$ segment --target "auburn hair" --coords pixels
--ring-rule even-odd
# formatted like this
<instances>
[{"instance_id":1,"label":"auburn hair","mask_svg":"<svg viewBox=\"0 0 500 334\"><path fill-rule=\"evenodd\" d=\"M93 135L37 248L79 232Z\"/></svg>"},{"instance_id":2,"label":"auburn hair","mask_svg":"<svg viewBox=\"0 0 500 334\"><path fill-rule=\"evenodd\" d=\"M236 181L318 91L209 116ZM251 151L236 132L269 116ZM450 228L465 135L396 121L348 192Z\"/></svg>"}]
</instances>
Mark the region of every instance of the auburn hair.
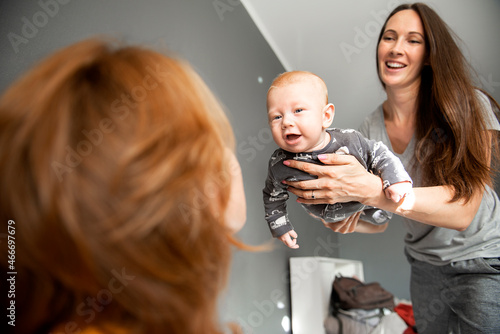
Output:
<instances>
[{"instance_id":1,"label":"auburn hair","mask_svg":"<svg viewBox=\"0 0 500 334\"><path fill-rule=\"evenodd\" d=\"M422 70L416 117L416 128L415 165L420 167L423 186L451 185L455 192L451 201L469 201L474 194L483 189L485 185L492 185L493 170L490 166L490 152L484 149L492 146L484 112L478 99L478 89L474 87L472 77L473 72L456 42L456 37L452 31L433 9L423 3L401 4L391 12L384 24L379 35L377 47L381 41L388 20L397 13L404 10L414 10L419 16L423 25L426 53L426 64ZM377 71L381 84L386 88L380 76L377 53ZM488 95L493 106L498 104Z\"/></svg>"},{"instance_id":2,"label":"auburn hair","mask_svg":"<svg viewBox=\"0 0 500 334\"><path fill-rule=\"evenodd\" d=\"M230 266L232 245L243 247L231 234L223 221L230 190L228 152L233 146L233 133L220 105L198 75L184 61L149 50L96 39L91 39L69 46L46 59L9 88L0 100L0 212L3 223L15 221L16 255L16 330L25 333L44 333L67 324L82 329L91 327L137 333L223 333L217 314L218 293L225 287Z\"/></svg>"}]
</instances>

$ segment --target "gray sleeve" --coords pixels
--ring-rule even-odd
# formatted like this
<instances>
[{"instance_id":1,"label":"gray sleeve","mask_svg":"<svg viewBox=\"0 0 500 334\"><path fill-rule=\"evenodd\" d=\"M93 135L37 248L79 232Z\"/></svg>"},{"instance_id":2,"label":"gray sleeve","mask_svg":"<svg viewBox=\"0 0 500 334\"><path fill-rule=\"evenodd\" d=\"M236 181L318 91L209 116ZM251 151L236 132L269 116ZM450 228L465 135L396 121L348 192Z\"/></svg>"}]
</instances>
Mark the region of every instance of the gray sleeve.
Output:
<instances>
[{"instance_id":1,"label":"gray sleeve","mask_svg":"<svg viewBox=\"0 0 500 334\"><path fill-rule=\"evenodd\" d=\"M276 180L273 175L272 165L272 161L269 162L268 174L263 191L263 198L265 210L265 218L268 224L270 230L273 237L278 237L294 229L289 220L286 209L286 201L288 200L289 196L286 186L281 183L280 180Z\"/></svg>"},{"instance_id":2,"label":"gray sleeve","mask_svg":"<svg viewBox=\"0 0 500 334\"><path fill-rule=\"evenodd\" d=\"M494 110L492 102L489 100L488 96L483 93L480 91L476 91L477 97L479 102L481 106L481 108L485 118L487 128L490 130L495 130L500 131L500 125L496 115L495 112L500 112L499 110L496 110ZM496 105L495 108L496 109Z\"/></svg>"},{"instance_id":3,"label":"gray sleeve","mask_svg":"<svg viewBox=\"0 0 500 334\"><path fill-rule=\"evenodd\" d=\"M366 157L368 169L375 174L381 177L383 181L383 190L393 184L407 181L412 182L410 177L399 158L392 153L384 143L366 138L359 134L360 140L367 151Z\"/></svg>"}]
</instances>

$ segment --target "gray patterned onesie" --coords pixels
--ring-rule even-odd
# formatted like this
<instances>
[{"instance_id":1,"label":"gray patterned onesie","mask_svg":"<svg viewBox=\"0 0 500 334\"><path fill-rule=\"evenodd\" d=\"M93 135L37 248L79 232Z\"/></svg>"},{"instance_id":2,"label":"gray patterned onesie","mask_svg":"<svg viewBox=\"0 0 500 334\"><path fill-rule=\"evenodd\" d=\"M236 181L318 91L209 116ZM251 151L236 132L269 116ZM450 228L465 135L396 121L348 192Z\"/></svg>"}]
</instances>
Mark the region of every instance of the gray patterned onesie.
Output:
<instances>
[{"instance_id":1,"label":"gray patterned onesie","mask_svg":"<svg viewBox=\"0 0 500 334\"><path fill-rule=\"evenodd\" d=\"M384 189L393 184L406 181L412 181L400 160L381 142L366 139L358 131L350 129L333 129L327 129L331 137L331 141L321 150L303 153L292 153L278 148L273 154L269 162L268 176L263 191L263 195L265 210L265 218L274 237L278 237L294 229L287 216L286 203L289 197L287 186L281 183L282 180L295 181L315 179L317 177L301 171L284 165L282 161L291 159L319 164L324 164L316 157L320 154L334 153L352 155L368 170L382 178ZM375 224L384 224L392 217L392 213L364 205L358 202L349 202L347 203L323 204L312 205L302 204L305 210L313 216L323 219L327 222L336 222L341 221L359 211L363 211L362 220Z\"/></svg>"}]
</instances>

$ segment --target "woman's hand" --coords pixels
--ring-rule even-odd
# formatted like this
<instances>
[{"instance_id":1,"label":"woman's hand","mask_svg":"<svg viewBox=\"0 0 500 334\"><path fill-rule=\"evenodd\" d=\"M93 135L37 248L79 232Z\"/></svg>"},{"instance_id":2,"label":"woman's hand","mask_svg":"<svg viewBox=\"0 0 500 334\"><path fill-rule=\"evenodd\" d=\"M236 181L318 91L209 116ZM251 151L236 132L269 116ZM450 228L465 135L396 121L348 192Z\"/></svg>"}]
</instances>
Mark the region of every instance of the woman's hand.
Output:
<instances>
[{"instance_id":1,"label":"woman's hand","mask_svg":"<svg viewBox=\"0 0 500 334\"><path fill-rule=\"evenodd\" d=\"M380 233L384 232L388 226L388 222L382 225L375 225L371 223L364 221L360 219L362 212L358 212L353 215L341 221L333 223L329 223L322 220L323 224L328 228L335 232L343 234L351 233L355 232L360 233L368 233L366 234Z\"/></svg>"},{"instance_id":2,"label":"woman's hand","mask_svg":"<svg viewBox=\"0 0 500 334\"><path fill-rule=\"evenodd\" d=\"M356 201L366 205L375 207L430 225L463 231L469 226L479 207L483 196L483 191L477 191L467 203L463 200L451 202L455 190L450 186L417 187L399 203L395 203L391 200L387 199L382 189L382 181L379 177L368 172L354 157L349 155L327 154L317 156L325 165L320 165L287 159L284 164L291 167L299 169L313 175L317 175L318 179L297 182L283 181L289 186L288 190L299 197L297 202L307 204L330 204ZM356 230L360 232L361 220L357 225ZM350 222L348 227L343 227L350 232L352 222Z\"/></svg>"},{"instance_id":3,"label":"woman's hand","mask_svg":"<svg viewBox=\"0 0 500 334\"><path fill-rule=\"evenodd\" d=\"M320 220L324 225L326 227L330 229L335 232L343 234L357 232L356 228L358 223L361 212L358 212L347 218L341 221L335 222L327 222L322 218L309 212L309 214L316 219Z\"/></svg>"},{"instance_id":4,"label":"woman's hand","mask_svg":"<svg viewBox=\"0 0 500 334\"><path fill-rule=\"evenodd\" d=\"M358 212L353 215L343 220L343 221L331 223L323 221L322 219L324 225L328 228L335 232L337 232L343 234L352 233L356 231L356 229L359 219L361 212Z\"/></svg>"},{"instance_id":5,"label":"woman's hand","mask_svg":"<svg viewBox=\"0 0 500 334\"><path fill-rule=\"evenodd\" d=\"M357 160L354 156L333 154L322 154L317 157L327 165L321 165L293 160L287 160L283 163L290 167L299 169L310 174L318 176L318 179L303 181L283 181L289 186L288 190L292 193L299 197L297 201L305 204L332 204L340 202L346 202L355 201L372 206L385 196L382 190L382 181L379 177L368 172Z\"/></svg>"}]
</instances>

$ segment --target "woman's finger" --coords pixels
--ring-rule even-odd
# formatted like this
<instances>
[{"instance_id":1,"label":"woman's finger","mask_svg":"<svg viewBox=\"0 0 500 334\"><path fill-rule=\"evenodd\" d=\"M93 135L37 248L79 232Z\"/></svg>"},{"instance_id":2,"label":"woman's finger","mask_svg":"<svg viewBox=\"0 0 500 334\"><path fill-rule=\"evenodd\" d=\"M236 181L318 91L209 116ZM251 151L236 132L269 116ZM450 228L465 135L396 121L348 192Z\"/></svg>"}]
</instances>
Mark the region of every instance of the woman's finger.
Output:
<instances>
[{"instance_id":1,"label":"woman's finger","mask_svg":"<svg viewBox=\"0 0 500 334\"><path fill-rule=\"evenodd\" d=\"M353 160L357 161L355 157L351 155L339 154L331 153L333 154L322 154L318 155L319 160L323 163L327 165L345 165L350 164Z\"/></svg>"},{"instance_id":2,"label":"woman's finger","mask_svg":"<svg viewBox=\"0 0 500 334\"><path fill-rule=\"evenodd\" d=\"M328 165L319 165L302 161L286 160L284 164L301 170L312 175L317 175L316 179L300 181L282 181L289 186L288 190L298 197L298 202L305 204L326 204L343 203L353 201L357 201L365 204L374 202L369 199L378 200L380 194L385 195L382 191L382 181L380 177L369 172L355 157L350 155L330 154L320 155L321 161L329 163Z\"/></svg>"},{"instance_id":3,"label":"woman's finger","mask_svg":"<svg viewBox=\"0 0 500 334\"><path fill-rule=\"evenodd\" d=\"M322 199L323 195L323 191L319 189L310 189L312 190L305 189L301 189L292 187L288 187L288 191L296 195L302 199L307 200L309 200L309 204L314 202L315 200Z\"/></svg>"},{"instance_id":4,"label":"woman's finger","mask_svg":"<svg viewBox=\"0 0 500 334\"><path fill-rule=\"evenodd\" d=\"M328 166L314 164L302 161L292 160L285 160L284 164L290 167L298 169L313 175L321 176L322 175L329 175L331 170ZM331 153L332 154L323 154L318 156L322 162L328 165L333 166L348 165L355 161L358 162L354 156Z\"/></svg>"},{"instance_id":5,"label":"woman's finger","mask_svg":"<svg viewBox=\"0 0 500 334\"><path fill-rule=\"evenodd\" d=\"M358 212L350 217L349 218L349 224L347 225L346 226L344 230L339 233L342 233L344 234L349 233L353 233L355 230L361 214L361 212Z\"/></svg>"},{"instance_id":6,"label":"woman's finger","mask_svg":"<svg viewBox=\"0 0 500 334\"><path fill-rule=\"evenodd\" d=\"M298 189L305 192L306 191L317 190L322 188L323 187L323 183L321 179L310 179L312 180L298 181L284 181L282 182L290 187L288 188L293 188Z\"/></svg>"}]
</instances>

